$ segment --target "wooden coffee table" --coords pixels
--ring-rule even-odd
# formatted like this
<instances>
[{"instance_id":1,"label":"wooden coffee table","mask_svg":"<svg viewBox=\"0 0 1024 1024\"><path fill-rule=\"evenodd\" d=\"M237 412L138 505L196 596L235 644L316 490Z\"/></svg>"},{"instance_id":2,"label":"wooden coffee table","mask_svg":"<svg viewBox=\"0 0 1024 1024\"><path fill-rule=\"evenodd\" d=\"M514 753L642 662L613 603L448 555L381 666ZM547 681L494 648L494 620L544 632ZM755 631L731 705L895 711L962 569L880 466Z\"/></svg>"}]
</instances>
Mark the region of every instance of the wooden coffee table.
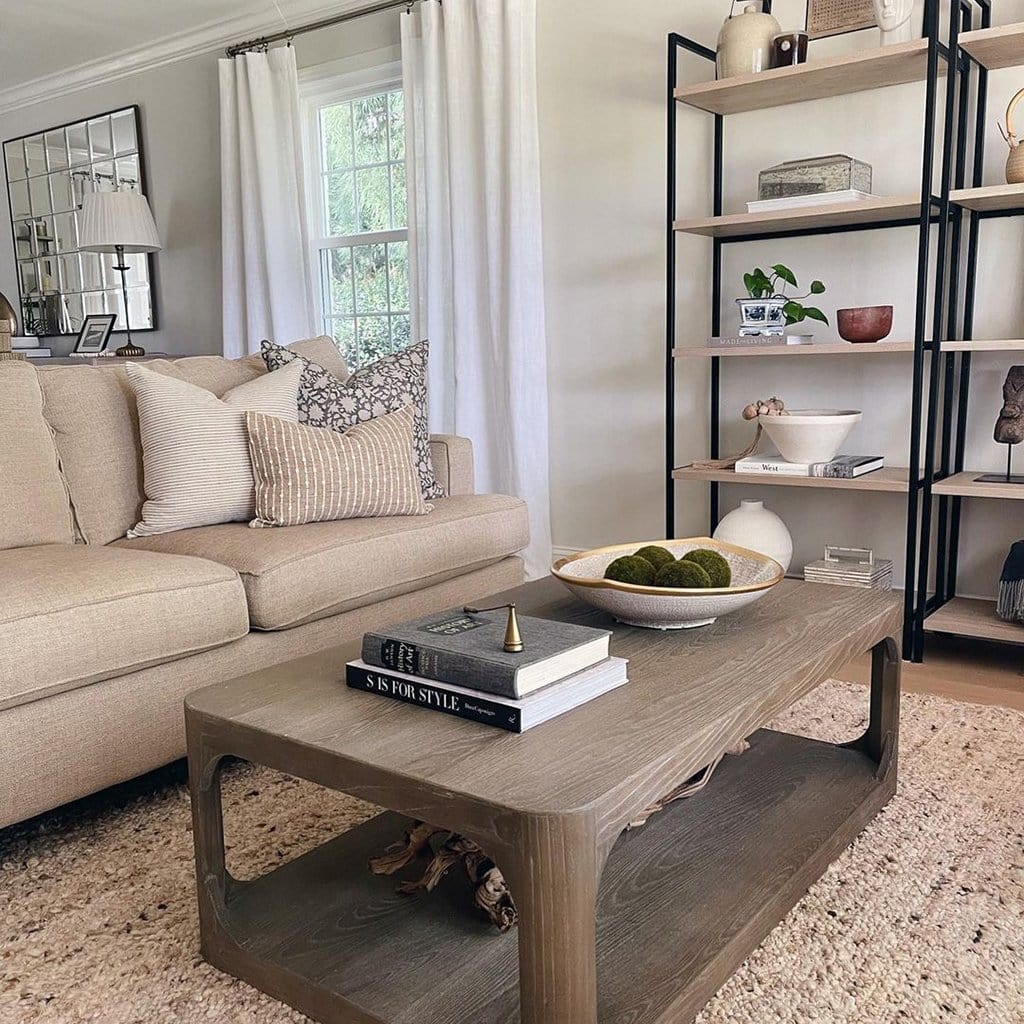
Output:
<instances>
[{"instance_id":1,"label":"wooden coffee table","mask_svg":"<svg viewBox=\"0 0 1024 1024\"><path fill-rule=\"evenodd\" d=\"M896 787L901 615L897 598L883 592L787 582L750 608L697 631L662 633L615 625L612 652L630 659L630 684L521 737L348 689L343 665L359 651L356 643L201 690L185 701L203 953L209 962L321 1021L367 1024L635 1024L689 1020L891 797ZM222 757L233 755L340 790L400 813L385 813L253 882L238 882L225 871L219 774ZM521 913L519 929L502 936L471 906L469 883L456 872L429 896L396 896L394 879L371 876L366 860L402 838L407 815L474 839L502 868ZM869 723L863 736L842 747L761 729L774 716L868 649L874 651ZM553 579L508 592L523 612L610 627L611 619L578 603ZM752 748L740 757L727 757L705 791L658 814L643 828L623 833L630 819L746 736Z\"/></svg>"}]
</instances>

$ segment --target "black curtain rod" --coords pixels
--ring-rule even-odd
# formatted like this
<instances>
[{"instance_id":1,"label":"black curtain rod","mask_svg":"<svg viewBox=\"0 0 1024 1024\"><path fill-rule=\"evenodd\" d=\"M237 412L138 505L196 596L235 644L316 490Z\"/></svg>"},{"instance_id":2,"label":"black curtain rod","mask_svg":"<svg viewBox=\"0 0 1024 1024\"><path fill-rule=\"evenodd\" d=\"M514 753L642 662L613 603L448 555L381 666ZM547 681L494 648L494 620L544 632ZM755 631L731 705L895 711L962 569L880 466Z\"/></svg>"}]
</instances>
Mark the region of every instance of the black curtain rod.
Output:
<instances>
[{"instance_id":1,"label":"black curtain rod","mask_svg":"<svg viewBox=\"0 0 1024 1024\"><path fill-rule=\"evenodd\" d=\"M411 9L418 0L380 0L382 1L364 8L320 20L316 22L253 39L233 45L226 50L226 55L231 58L248 51L264 50L273 43L291 40L294 36L318 30L367 16L402 7Z\"/></svg>"}]
</instances>

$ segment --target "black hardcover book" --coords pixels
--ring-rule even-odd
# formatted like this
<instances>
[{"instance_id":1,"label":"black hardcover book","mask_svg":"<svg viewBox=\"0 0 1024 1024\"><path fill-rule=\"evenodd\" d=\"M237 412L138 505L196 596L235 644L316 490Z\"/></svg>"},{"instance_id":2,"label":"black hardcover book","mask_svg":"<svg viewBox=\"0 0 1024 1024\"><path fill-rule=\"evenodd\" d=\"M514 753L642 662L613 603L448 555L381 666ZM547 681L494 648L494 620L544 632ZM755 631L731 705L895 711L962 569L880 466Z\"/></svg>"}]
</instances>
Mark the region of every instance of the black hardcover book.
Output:
<instances>
[{"instance_id":1,"label":"black hardcover book","mask_svg":"<svg viewBox=\"0 0 1024 1024\"><path fill-rule=\"evenodd\" d=\"M517 617L525 651L515 654L503 651L507 611L470 614L454 610L365 634L362 646L362 661L377 667L518 700L548 685L606 659L609 652L610 631L527 616Z\"/></svg>"},{"instance_id":2,"label":"black hardcover book","mask_svg":"<svg viewBox=\"0 0 1024 1024\"><path fill-rule=\"evenodd\" d=\"M513 700L475 692L461 687L441 684L407 674L381 670L362 661L349 662L345 668L348 687L517 733L524 732L624 684L627 680L625 659L609 658L560 682L545 688L522 700Z\"/></svg>"}]
</instances>

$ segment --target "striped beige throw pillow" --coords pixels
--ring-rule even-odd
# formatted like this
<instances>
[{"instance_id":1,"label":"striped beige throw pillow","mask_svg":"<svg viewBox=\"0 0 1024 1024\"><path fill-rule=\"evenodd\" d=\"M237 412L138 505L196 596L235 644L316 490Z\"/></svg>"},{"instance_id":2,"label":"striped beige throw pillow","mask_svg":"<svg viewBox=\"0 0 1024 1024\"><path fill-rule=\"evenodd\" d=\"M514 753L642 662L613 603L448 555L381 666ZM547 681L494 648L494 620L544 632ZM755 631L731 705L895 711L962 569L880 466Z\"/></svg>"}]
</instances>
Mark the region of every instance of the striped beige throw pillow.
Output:
<instances>
[{"instance_id":1,"label":"striped beige throw pillow","mask_svg":"<svg viewBox=\"0 0 1024 1024\"><path fill-rule=\"evenodd\" d=\"M421 515L433 509L422 497L413 449L415 409L410 405L396 412L360 424L343 433L284 421L252 411L246 417L252 463L256 480L256 517L250 524L254 527L288 526L352 518Z\"/></svg>"},{"instance_id":2,"label":"striped beige throw pillow","mask_svg":"<svg viewBox=\"0 0 1024 1024\"><path fill-rule=\"evenodd\" d=\"M200 387L129 362L126 372L137 401L143 458L145 493L141 520L129 533L129 537L140 537L196 527L251 519L255 510L255 486L249 451L245 417L250 410L296 422L298 389L302 373L301 363L267 374L229 390L220 398Z\"/></svg>"}]
</instances>

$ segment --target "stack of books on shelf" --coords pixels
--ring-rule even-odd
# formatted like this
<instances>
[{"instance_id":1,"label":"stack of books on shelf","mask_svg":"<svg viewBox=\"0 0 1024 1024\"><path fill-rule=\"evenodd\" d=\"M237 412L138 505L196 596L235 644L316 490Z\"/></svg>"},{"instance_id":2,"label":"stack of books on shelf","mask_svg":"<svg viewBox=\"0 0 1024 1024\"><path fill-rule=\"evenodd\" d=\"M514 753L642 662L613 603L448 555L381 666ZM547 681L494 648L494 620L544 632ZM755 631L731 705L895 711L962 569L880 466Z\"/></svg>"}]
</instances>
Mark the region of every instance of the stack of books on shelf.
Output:
<instances>
[{"instance_id":1,"label":"stack of books on shelf","mask_svg":"<svg viewBox=\"0 0 1024 1024\"><path fill-rule=\"evenodd\" d=\"M835 546L826 546L824 559L807 564L804 569L804 577L806 581L862 588L891 590L893 581L893 563L891 559L877 559L871 549L846 548Z\"/></svg>"},{"instance_id":2,"label":"stack of books on shelf","mask_svg":"<svg viewBox=\"0 0 1024 1024\"><path fill-rule=\"evenodd\" d=\"M828 462L818 463L795 463L787 461L780 456L753 455L738 460L734 466L737 473L841 479L854 479L884 467L884 456L857 456L853 455L837 456Z\"/></svg>"},{"instance_id":3,"label":"stack of books on shelf","mask_svg":"<svg viewBox=\"0 0 1024 1024\"><path fill-rule=\"evenodd\" d=\"M508 611L471 613L457 610L422 618L363 636L361 658L346 665L346 683L352 688L517 733L533 728L627 683L626 660L609 656L610 631L526 616L517 617L525 649L517 654L504 651Z\"/></svg>"},{"instance_id":4,"label":"stack of books on shelf","mask_svg":"<svg viewBox=\"0 0 1024 1024\"><path fill-rule=\"evenodd\" d=\"M11 340L12 348L15 352L19 352L28 359L43 358L48 358L52 356L52 350L48 347L44 347L40 345L39 338L34 336L14 336Z\"/></svg>"},{"instance_id":5,"label":"stack of books on shelf","mask_svg":"<svg viewBox=\"0 0 1024 1024\"><path fill-rule=\"evenodd\" d=\"M880 198L874 194L855 189L840 190L782 197L747 202L747 213L767 213L786 210L802 209L868 201Z\"/></svg>"}]
</instances>

